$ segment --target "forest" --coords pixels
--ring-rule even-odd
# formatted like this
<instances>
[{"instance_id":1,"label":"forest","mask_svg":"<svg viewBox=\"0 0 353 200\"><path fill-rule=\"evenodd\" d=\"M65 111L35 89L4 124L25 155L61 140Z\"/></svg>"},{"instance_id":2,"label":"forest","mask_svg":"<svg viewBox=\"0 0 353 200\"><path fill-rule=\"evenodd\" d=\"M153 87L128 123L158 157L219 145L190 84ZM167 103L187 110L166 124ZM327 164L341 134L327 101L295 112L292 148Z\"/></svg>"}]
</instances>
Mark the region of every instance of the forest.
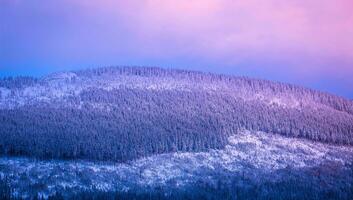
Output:
<instances>
[{"instance_id":1,"label":"forest","mask_svg":"<svg viewBox=\"0 0 353 200\"><path fill-rule=\"evenodd\" d=\"M66 191L62 192L58 192L46 198L37 194L33 195L32 199L37 200L43 199L56 200L70 199L77 200L93 200L97 199L116 200L128 200L132 199L139 200L148 200L152 199L161 200L179 200L183 199L196 200L200 199L215 200L223 199L226 200L236 199L243 200L264 199L279 200L294 200L298 199L315 200L328 200L333 199L350 200L353 195L353 187L351 183L353 180L353 166L351 165L345 167L341 166L336 169L337 173L330 172L326 169L332 169L329 163L324 163L320 166L300 170L288 167L288 168L272 172L278 176L282 177L276 181L269 181L268 178L262 179L255 179L243 174L226 172L222 170L210 172L204 172L205 177L212 176L218 178L213 183L208 180L198 179L195 183L182 187L163 186L151 188L152 187L135 187L128 191L103 191L93 188L79 192ZM13 200L22 199L15 195L7 177L0 177L0 199L7 200ZM29 193L32 189L35 193L35 188L28 188ZM254 173L263 173L258 171L254 171ZM272 176L269 173L267 177ZM318 176L313 174L319 173Z\"/></svg>"},{"instance_id":2,"label":"forest","mask_svg":"<svg viewBox=\"0 0 353 200\"><path fill-rule=\"evenodd\" d=\"M352 101L332 95L287 84L247 78L187 71L156 68L110 67L74 72L78 77L65 81L61 84L83 84L82 80L94 82L108 77L144 77L147 81L153 78L158 80L167 77L177 80L186 80L190 86L190 90L153 90L123 86L107 90L97 86L86 88L77 95L68 96L62 99L23 105L18 107L0 109L0 155L17 155L51 159L55 158L68 159L108 160L121 162L151 155L170 152L197 152L223 148L227 143L227 137L242 129L255 130L295 137L307 138L316 141L348 145L353 145L353 105ZM261 100L240 98L244 95L252 95L260 92L266 95L292 96L304 102L297 107L273 106ZM0 81L0 87L8 88L15 92L29 86L41 85L51 87L50 83L47 79L15 78L8 78ZM225 91L205 90L199 90L191 87L193 83L219 85L225 84L230 89ZM239 90L238 96L233 95Z\"/></svg>"}]
</instances>

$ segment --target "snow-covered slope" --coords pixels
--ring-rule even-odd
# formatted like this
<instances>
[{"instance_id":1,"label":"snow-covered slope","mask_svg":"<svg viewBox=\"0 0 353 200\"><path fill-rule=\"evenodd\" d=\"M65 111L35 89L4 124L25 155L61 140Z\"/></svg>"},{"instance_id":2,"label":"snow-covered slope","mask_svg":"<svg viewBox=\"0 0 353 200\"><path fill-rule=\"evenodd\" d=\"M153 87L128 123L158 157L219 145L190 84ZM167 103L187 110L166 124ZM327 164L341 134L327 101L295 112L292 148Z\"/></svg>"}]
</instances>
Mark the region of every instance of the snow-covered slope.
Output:
<instances>
[{"instance_id":1,"label":"snow-covered slope","mask_svg":"<svg viewBox=\"0 0 353 200\"><path fill-rule=\"evenodd\" d=\"M34 84L22 84L20 79L9 81L11 85L16 85L17 82L18 87L6 88L6 84L0 84L0 109L11 109L27 105L31 105L46 102L53 102L62 101L66 103L68 97L80 94L83 91L93 88L109 91L116 89L125 88L151 90L201 91L223 93L231 94L235 98L241 98L248 101L262 101L272 106L276 106L301 109L306 106L314 107L318 109L328 108L353 114L353 103L346 99L323 93L287 84L278 83L241 77L235 77L222 75L208 74L197 72L178 70L169 70L157 68L127 67L110 67L93 70L55 73L41 78Z\"/></svg>"},{"instance_id":2,"label":"snow-covered slope","mask_svg":"<svg viewBox=\"0 0 353 200\"><path fill-rule=\"evenodd\" d=\"M0 192L26 198L39 195L47 197L58 192L68 197L91 197L100 191L109 192L107 198L96 195L96 199L217 199L353 199L353 102L340 97L292 85L248 78L169 69L141 67L109 67L89 70L56 73L39 79L25 77L0 80L0 157L0 188Z\"/></svg>"},{"instance_id":3,"label":"snow-covered slope","mask_svg":"<svg viewBox=\"0 0 353 200\"><path fill-rule=\"evenodd\" d=\"M236 179L247 180L251 182L251 186L258 187L264 184L282 183L299 171L301 178L306 179L308 185L313 183L309 181L320 181L320 184L313 186L319 188L321 184L334 184L330 186L325 186L323 190L330 189L334 191L339 188L348 189L353 180L351 165L353 161L353 148L317 143L308 140L287 138L282 136L261 132L252 132L244 130L229 137L229 143L224 149L198 153L171 153L152 156L121 164L111 163L96 163L84 161L43 161L24 158L0 158L0 176L7 176L15 193L24 197L38 193L44 196L52 195L56 192L70 191L70 193L87 190L116 191L127 191L146 188L169 188L180 189L203 182L216 187L221 178L225 182Z\"/></svg>"},{"instance_id":4,"label":"snow-covered slope","mask_svg":"<svg viewBox=\"0 0 353 200\"><path fill-rule=\"evenodd\" d=\"M23 155L44 158L82 158L86 159L123 161L151 155L178 151L195 152L224 148L227 143L227 137L240 129L269 132L288 136L305 138L328 143L353 145L353 103L343 98L291 85L247 78L170 69L134 67L110 67L81 71L56 73L39 79L21 78L0 80L0 153L14 155Z\"/></svg>"}]
</instances>

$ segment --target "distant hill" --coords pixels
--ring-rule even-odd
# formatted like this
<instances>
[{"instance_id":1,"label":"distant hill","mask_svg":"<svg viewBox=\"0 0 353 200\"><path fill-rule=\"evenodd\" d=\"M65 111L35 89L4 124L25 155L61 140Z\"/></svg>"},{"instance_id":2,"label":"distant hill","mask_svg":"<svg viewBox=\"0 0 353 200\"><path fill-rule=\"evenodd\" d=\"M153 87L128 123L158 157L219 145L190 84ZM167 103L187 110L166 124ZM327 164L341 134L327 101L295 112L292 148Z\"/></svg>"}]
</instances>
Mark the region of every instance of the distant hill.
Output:
<instances>
[{"instance_id":1,"label":"distant hill","mask_svg":"<svg viewBox=\"0 0 353 200\"><path fill-rule=\"evenodd\" d=\"M241 129L260 131L294 137L299 137L328 143L353 145L353 102L341 97L292 85L248 78L188 71L146 67L107 67L80 71L57 73L37 79L28 77L9 78L0 80L0 153L4 155L23 155L44 158L58 158L124 161L154 154L179 151L205 151L209 149L222 149L227 143L227 138Z\"/></svg>"}]
</instances>

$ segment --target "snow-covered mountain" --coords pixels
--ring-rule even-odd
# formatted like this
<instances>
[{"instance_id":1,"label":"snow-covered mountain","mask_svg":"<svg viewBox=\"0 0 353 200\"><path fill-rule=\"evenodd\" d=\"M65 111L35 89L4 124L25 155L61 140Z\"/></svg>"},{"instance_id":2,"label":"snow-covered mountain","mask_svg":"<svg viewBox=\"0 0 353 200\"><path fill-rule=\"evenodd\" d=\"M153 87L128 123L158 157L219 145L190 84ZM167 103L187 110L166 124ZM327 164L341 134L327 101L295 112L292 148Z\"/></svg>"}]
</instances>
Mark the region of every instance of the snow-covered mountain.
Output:
<instances>
[{"instance_id":1,"label":"snow-covered mountain","mask_svg":"<svg viewBox=\"0 0 353 200\"><path fill-rule=\"evenodd\" d=\"M338 144L353 145L353 102L343 98L291 85L241 77L236 77L188 71L156 68L122 67L110 67L81 71L56 73L39 79L27 78L3 79L0 83L0 109L1 135L0 144L1 152L12 155L24 155L48 158L81 158L97 160L126 160L154 154L181 151L200 151L223 148L227 143L227 137L240 129L269 132L294 137L308 138L313 140Z\"/></svg>"},{"instance_id":2,"label":"snow-covered mountain","mask_svg":"<svg viewBox=\"0 0 353 200\"><path fill-rule=\"evenodd\" d=\"M197 90L207 92L227 93L234 98L240 98L248 101L253 100L263 101L271 105L292 108L297 108L305 106L327 108L348 113L353 115L353 102L343 98L328 94L292 85L248 78L204 73L192 71L164 69L148 67L109 67L80 71L55 73L39 79L27 77L9 78L0 80L0 94L1 99L0 104L0 109L11 109L26 105L32 105L37 103L61 101L65 102L70 96L78 95L84 91L94 88L109 91L122 88L152 90L153 91L171 90L184 91L190 91Z\"/></svg>"},{"instance_id":3,"label":"snow-covered mountain","mask_svg":"<svg viewBox=\"0 0 353 200\"><path fill-rule=\"evenodd\" d=\"M108 67L79 71L55 73L41 78L21 77L0 79L0 154L7 157L0 158L0 178L15 191L10 193L25 197L40 193L46 197L58 191L71 193L97 191L114 192L125 197L149 197L173 199L205 199L239 199L239 195L251 199L256 191L270 199L322 199L333 195L332 199L350 199L353 195L352 179L353 141L353 101L341 97L293 85L249 78L180 70L145 67ZM191 196L190 191L200 192L199 196ZM4 193L0 180L0 193ZM285 196L276 196L281 192Z\"/></svg>"}]
</instances>

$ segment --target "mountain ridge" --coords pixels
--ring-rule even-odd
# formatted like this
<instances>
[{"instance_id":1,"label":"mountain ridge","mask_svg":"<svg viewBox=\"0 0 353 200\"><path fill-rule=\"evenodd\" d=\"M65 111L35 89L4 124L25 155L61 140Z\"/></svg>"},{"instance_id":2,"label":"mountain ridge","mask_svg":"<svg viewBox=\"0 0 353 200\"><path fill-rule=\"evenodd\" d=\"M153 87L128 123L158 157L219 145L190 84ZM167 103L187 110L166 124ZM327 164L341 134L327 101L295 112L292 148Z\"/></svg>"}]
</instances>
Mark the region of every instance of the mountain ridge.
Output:
<instances>
[{"instance_id":1,"label":"mountain ridge","mask_svg":"<svg viewBox=\"0 0 353 200\"><path fill-rule=\"evenodd\" d=\"M353 145L353 102L343 98L294 85L250 78L182 70L166 69L150 67L108 67L72 72L60 72L38 79L24 78L0 80L0 119L1 125L0 154L23 155L48 158L83 158L97 160L107 160L124 161L154 154L182 151L203 151L224 148L228 137L241 129L269 132L292 137L299 137L329 143Z\"/></svg>"},{"instance_id":2,"label":"mountain ridge","mask_svg":"<svg viewBox=\"0 0 353 200\"><path fill-rule=\"evenodd\" d=\"M337 95L322 91L320 91L297 85L275 81L253 78L245 76L238 76L196 71L177 69L170 69L155 67L136 67L126 66L120 67L111 67L93 68L84 70L68 71L64 71L52 73L48 75L37 78L27 76L0 78L0 88L17 88L13 85L17 82L20 82L20 86L30 86L34 84L39 84L44 82L53 81L72 81L70 80L78 77L78 76L82 77L97 76L103 75L107 73L113 73L116 75L124 75L149 76L156 76L158 73L163 75L161 76L168 76L179 75L185 78L185 76L191 77L196 75L195 79L220 79L224 81L231 80L242 80L251 82L255 82L273 85L279 85L284 88L289 89L293 91L298 90L302 90L304 94L313 93L312 96L322 96L329 99L334 97L339 101L343 102L343 104L353 104L353 100L348 99ZM334 108L335 109L346 112L353 115L353 106L349 105L347 110Z\"/></svg>"}]
</instances>

